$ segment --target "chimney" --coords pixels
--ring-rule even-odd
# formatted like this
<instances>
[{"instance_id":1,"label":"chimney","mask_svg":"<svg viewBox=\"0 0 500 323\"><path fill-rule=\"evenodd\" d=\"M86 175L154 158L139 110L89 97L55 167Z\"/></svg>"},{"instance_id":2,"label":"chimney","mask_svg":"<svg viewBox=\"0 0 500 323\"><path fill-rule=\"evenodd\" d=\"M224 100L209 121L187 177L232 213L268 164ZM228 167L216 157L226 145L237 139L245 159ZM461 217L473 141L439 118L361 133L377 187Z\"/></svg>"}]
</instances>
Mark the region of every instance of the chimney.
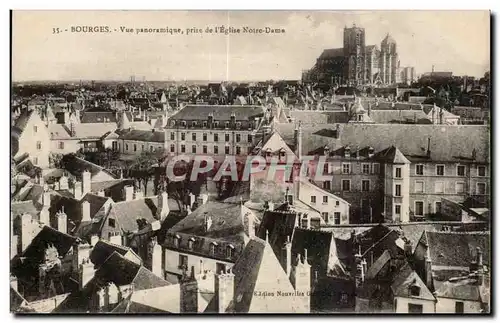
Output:
<instances>
[{"instance_id":1,"label":"chimney","mask_svg":"<svg viewBox=\"0 0 500 323\"><path fill-rule=\"evenodd\" d=\"M82 194L82 183L80 182L75 182L74 185L73 190L74 198L78 200L79 200L83 197Z\"/></svg>"},{"instance_id":2,"label":"chimney","mask_svg":"<svg viewBox=\"0 0 500 323\"><path fill-rule=\"evenodd\" d=\"M89 171L85 170L82 174L82 197L84 196L91 191L91 174Z\"/></svg>"},{"instance_id":3,"label":"chimney","mask_svg":"<svg viewBox=\"0 0 500 323\"><path fill-rule=\"evenodd\" d=\"M274 211L274 203L270 201L268 203L268 210L270 211Z\"/></svg>"},{"instance_id":4,"label":"chimney","mask_svg":"<svg viewBox=\"0 0 500 323\"><path fill-rule=\"evenodd\" d=\"M118 287L113 283L111 283L105 287L105 291L107 295L106 295L108 299L108 305L116 305L122 300L121 295L121 293Z\"/></svg>"},{"instance_id":5,"label":"chimney","mask_svg":"<svg viewBox=\"0 0 500 323\"><path fill-rule=\"evenodd\" d=\"M430 148L431 144L431 137L428 137L427 153L427 157L430 158L431 156L431 152Z\"/></svg>"},{"instance_id":6,"label":"chimney","mask_svg":"<svg viewBox=\"0 0 500 323\"><path fill-rule=\"evenodd\" d=\"M130 185L128 185L124 187L124 195L125 201L132 201L134 196L134 187Z\"/></svg>"},{"instance_id":7,"label":"chimney","mask_svg":"<svg viewBox=\"0 0 500 323\"><path fill-rule=\"evenodd\" d=\"M24 213L20 216L21 220L21 252L23 252L29 245L31 243L37 232L35 232L35 223L33 223L32 217L29 213Z\"/></svg>"},{"instance_id":8,"label":"chimney","mask_svg":"<svg viewBox=\"0 0 500 323\"><path fill-rule=\"evenodd\" d=\"M235 289L234 280L234 275L229 268L226 272L223 271L215 276L215 291L217 299L218 313L220 314L225 313L229 305L233 300L234 296L234 287Z\"/></svg>"},{"instance_id":9,"label":"chimney","mask_svg":"<svg viewBox=\"0 0 500 323\"><path fill-rule=\"evenodd\" d=\"M341 132L340 128L340 124L336 124L336 128L335 139L339 139L340 137L340 132Z\"/></svg>"},{"instance_id":10,"label":"chimney","mask_svg":"<svg viewBox=\"0 0 500 323\"><path fill-rule=\"evenodd\" d=\"M426 286L431 290L433 290L432 285L432 272L431 261L429 257L429 256L426 255L425 258L425 271L424 269L425 280Z\"/></svg>"},{"instance_id":11,"label":"chimney","mask_svg":"<svg viewBox=\"0 0 500 323\"><path fill-rule=\"evenodd\" d=\"M253 216L251 212L249 212L245 214L245 215L247 219L248 233L248 237L251 239L255 237L255 225Z\"/></svg>"},{"instance_id":12,"label":"chimney","mask_svg":"<svg viewBox=\"0 0 500 323\"><path fill-rule=\"evenodd\" d=\"M67 234L67 215L62 211L61 211L56 214L57 220L57 230L63 233Z\"/></svg>"},{"instance_id":13,"label":"chimney","mask_svg":"<svg viewBox=\"0 0 500 323\"><path fill-rule=\"evenodd\" d=\"M51 199L50 201L50 193L48 192L44 192L42 197L43 201L43 206L40 212L39 216L39 220L42 225L45 225L50 226L50 216L49 211Z\"/></svg>"},{"instance_id":14,"label":"chimney","mask_svg":"<svg viewBox=\"0 0 500 323\"><path fill-rule=\"evenodd\" d=\"M90 212L90 203L87 201L83 201L81 205L82 217L82 222L87 222L91 221Z\"/></svg>"},{"instance_id":15,"label":"chimney","mask_svg":"<svg viewBox=\"0 0 500 323\"><path fill-rule=\"evenodd\" d=\"M100 239L99 240L99 236L95 235L92 235L91 238L91 246L93 247L97 244Z\"/></svg>"},{"instance_id":16,"label":"chimney","mask_svg":"<svg viewBox=\"0 0 500 323\"><path fill-rule=\"evenodd\" d=\"M284 265L287 276L288 277L290 277L291 273L291 256L292 258L291 251L291 247L292 245L290 240L290 236L287 236L287 240L284 245L283 250L284 255L283 256L283 265Z\"/></svg>"},{"instance_id":17,"label":"chimney","mask_svg":"<svg viewBox=\"0 0 500 323\"><path fill-rule=\"evenodd\" d=\"M99 196L104 197L105 195L104 189L103 191L102 189L98 191L97 194Z\"/></svg>"},{"instance_id":18,"label":"chimney","mask_svg":"<svg viewBox=\"0 0 500 323\"><path fill-rule=\"evenodd\" d=\"M138 191L135 191L134 195L134 199L143 199L144 197L144 193L140 190L136 190Z\"/></svg>"},{"instance_id":19,"label":"chimney","mask_svg":"<svg viewBox=\"0 0 500 323\"><path fill-rule=\"evenodd\" d=\"M167 217L169 213L168 197L168 193L164 192L162 192L158 197L157 219L157 220L161 221Z\"/></svg>"},{"instance_id":20,"label":"chimney","mask_svg":"<svg viewBox=\"0 0 500 323\"><path fill-rule=\"evenodd\" d=\"M412 244L410 240L408 239L405 240L404 248L404 252L406 257L411 257L412 253Z\"/></svg>"},{"instance_id":21,"label":"chimney","mask_svg":"<svg viewBox=\"0 0 500 323\"><path fill-rule=\"evenodd\" d=\"M181 279L180 286L180 313L198 313L198 283L195 277L194 270L194 266L192 266L190 274L185 273Z\"/></svg>"},{"instance_id":22,"label":"chimney","mask_svg":"<svg viewBox=\"0 0 500 323\"><path fill-rule=\"evenodd\" d=\"M84 258L82 262L79 267L78 277L79 289L82 290L85 286L94 276L95 270L94 271L94 266L90 260L88 259L90 258Z\"/></svg>"},{"instance_id":23,"label":"chimney","mask_svg":"<svg viewBox=\"0 0 500 323\"><path fill-rule=\"evenodd\" d=\"M151 251L150 249L151 257L151 270L155 275L159 277L164 278L164 274L162 268L162 248L160 244L159 245L155 236L151 241Z\"/></svg>"},{"instance_id":24,"label":"chimney","mask_svg":"<svg viewBox=\"0 0 500 323\"><path fill-rule=\"evenodd\" d=\"M368 116L371 116L371 101L368 105Z\"/></svg>"},{"instance_id":25,"label":"chimney","mask_svg":"<svg viewBox=\"0 0 500 323\"><path fill-rule=\"evenodd\" d=\"M193 207L193 205L196 200L196 196L192 193L190 193L189 196L189 205L192 209Z\"/></svg>"},{"instance_id":26,"label":"chimney","mask_svg":"<svg viewBox=\"0 0 500 323\"><path fill-rule=\"evenodd\" d=\"M304 250L303 263L301 260L300 254L297 255L296 265L292 269L291 281L294 288L296 292L300 292L304 296L300 297L301 301L301 307L298 312L309 313L310 311L310 299L309 295L311 291L311 267L308 263L307 258L307 250Z\"/></svg>"},{"instance_id":27,"label":"chimney","mask_svg":"<svg viewBox=\"0 0 500 323\"><path fill-rule=\"evenodd\" d=\"M68 177L64 175L59 179L59 189L61 190L65 190L69 188L68 183Z\"/></svg>"},{"instance_id":28,"label":"chimney","mask_svg":"<svg viewBox=\"0 0 500 323\"><path fill-rule=\"evenodd\" d=\"M206 213L205 214L205 220L204 218L205 226L205 231L208 232L211 227L212 223L212 217Z\"/></svg>"}]
</instances>

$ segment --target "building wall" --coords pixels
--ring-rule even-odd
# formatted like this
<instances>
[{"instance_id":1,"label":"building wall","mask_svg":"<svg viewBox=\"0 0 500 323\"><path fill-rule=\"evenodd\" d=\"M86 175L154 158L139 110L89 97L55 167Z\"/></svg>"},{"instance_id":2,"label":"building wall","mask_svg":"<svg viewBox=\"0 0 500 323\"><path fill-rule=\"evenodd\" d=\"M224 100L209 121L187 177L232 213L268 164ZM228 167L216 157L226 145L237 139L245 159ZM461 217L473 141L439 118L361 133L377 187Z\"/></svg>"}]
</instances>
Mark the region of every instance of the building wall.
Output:
<instances>
[{"instance_id":1,"label":"building wall","mask_svg":"<svg viewBox=\"0 0 500 323\"><path fill-rule=\"evenodd\" d=\"M46 126L37 113L33 111L19 139L19 149L16 155L17 156L23 155L25 153L29 153L29 158L35 166L42 168L49 168L49 155L51 150L50 137ZM41 146L37 146L39 142Z\"/></svg>"},{"instance_id":2,"label":"building wall","mask_svg":"<svg viewBox=\"0 0 500 323\"><path fill-rule=\"evenodd\" d=\"M481 313L481 303L479 302L459 300L460 299L453 299L438 297L436 307L436 313L455 313L455 308L456 302L464 302L464 313Z\"/></svg>"},{"instance_id":3,"label":"building wall","mask_svg":"<svg viewBox=\"0 0 500 323\"><path fill-rule=\"evenodd\" d=\"M203 264L203 270L207 270L216 273L217 263L223 264L226 266L226 270L232 267L234 263L214 259L186 253L181 252L174 250L169 249L165 249L164 256L164 270L167 272L176 274L181 275L183 271L178 267L180 266L179 259L181 254L187 256L188 262L188 270L190 270L193 265L195 268L195 273L201 273L201 260Z\"/></svg>"},{"instance_id":4,"label":"building wall","mask_svg":"<svg viewBox=\"0 0 500 323\"><path fill-rule=\"evenodd\" d=\"M254 138L253 135L250 143L247 136L254 134L252 130L244 129L239 130L229 129L204 129L166 128L166 150L169 155L176 155L180 154L193 155L199 155L204 154L203 146L206 146L207 150L206 154L223 157L224 155L237 155L237 147L241 147L239 155L249 155L254 145L253 142ZM193 153L192 148L194 145L196 148L196 153ZM229 141L226 141L225 135L229 134ZM206 141L203 140L203 134L207 135ZM226 154L225 147L229 147L229 152ZM218 146L218 151L216 154L214 146ZM185 152L181 152L183 144L185 148ZM218 141L216 142L214 138L217 133ZM193 134L196 134L196 140L193 140ZM240 137L240 141L237 140L238 134ZM182 140L182 134L184 134L184 140ZM174 152L171 150L172 144Z\"/></svg>"},{"instance_id":5,"label":"building wall","mask_svg":"<svg viewBox=\"0 0 500 323\"><path fill-rule=\"evenodd\" d=\"M75 153L81 148L80 140L78 139L52 139L50 142L50 146L51 152L56 153L64 154ZM63 145L61 149L61 144Z\"/></svg>"},{"instance_id":6,"label":"building wall","mask_svg":"<svg viewBox=\"0 0 500 323\"><path fill-rule=\"evenodd\" d=\"M141 141L127 140L119 139L118 142L118 148L121 153L127 155L140 155L144 151L151 151L151 146L153 149L153 151L159 149L166 149L166 144L159 142L151 142Z\"/></svg>"},{"instance_id":7,"label":"building wall","mask_svg":"<svg viewBox=\"0 0 500 323\"><path fill-rule=\"evenodd\" d=\"M409 310L408 305L411 304L422 305L422 306L423 313L434 313L435 309L434 307L435 303L434 301L415 298L397 297L396 296L395 301L396 306L395 311L397 313L409 313Z\"/></svg>"},{"instance_id":8,"label":"building wall","mask_svg":"<svg viewBox=\"0 0 500 323\"><path fill-rule=\"evenodd\" d=\"M334 219L334 214L338 211L340 214L340 223L336 224L349 224L349 204L342 200L338 198L332 194L322 190L315 186L307 183L300 184L299 197L302 202L319 211L327 224L335 224ZM313 195L315 198L315 203L312 202L311 198ZM327 202L322 201L325 196L327 198ZM328 216L325 218L323 213L328 213Z\"/></svg>"}]
</instances>

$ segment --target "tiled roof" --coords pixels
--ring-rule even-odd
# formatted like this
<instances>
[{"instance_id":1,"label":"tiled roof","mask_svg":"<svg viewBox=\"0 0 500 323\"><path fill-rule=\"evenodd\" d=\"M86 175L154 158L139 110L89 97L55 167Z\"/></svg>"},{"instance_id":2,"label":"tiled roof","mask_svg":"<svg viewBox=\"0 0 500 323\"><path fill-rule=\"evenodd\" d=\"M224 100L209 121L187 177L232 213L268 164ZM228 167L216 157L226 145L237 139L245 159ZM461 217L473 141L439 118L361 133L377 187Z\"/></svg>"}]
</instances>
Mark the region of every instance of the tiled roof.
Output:
<instances>
[{"instance_id":1,"label":"tiled roof","mask_svg":"<svg viewBox=\"0 0 500 323\"><path fill-rule=\"evenodd\" d=\"M117 129L117 123L81 123L74 125L75 136L73 137L80 139L98 139L108 132L113 131Z\"/></svg>"},{"instance_id":2,"label":"tiled roof","mask_svg":"<svg viewBox=\"0 0 500 323\"><path fill-rule=\"evenodd\" d=\"M375 152L383 150L391 146L397 147L408 159L417 158L425 158L428 145L428 139L431 138L430 146L431 154L431 160L438 161L459 161L472 157L472 150L476 149L476 162L487 162L489 158L489 132L487 126L469 126L417 125L393 124L336 124L338 125L308 126L302 126L303 135L302 139L303 151L306 154L329 145L331 151L344 146L373 147ZM276 128L287 144L294 146L294 124L277 124ZM335 139L336 127L338 127L340 138Z\"/></svg>"},{"instance_id":3,"label":"tiled roof","mask_svg":"<svg viewBox=\"0 0 500 323\"><path fill-rule=\"evenodd\" d=\"M431 261L433 266L450 266L469 267L471 261L475 260L477 252L477 247L481 248L483 255L483 263L486 265L490 265L490 233L483 233L455 232L425 232L426 236L426 242L429 249Z\"/></svg>"},{"instance_id":4,"label":"tiled roof","mask_svg":"<svg viewBox=\"0 0 500 323\"><path fill-rule=\"evenodd\" d=\"M208 116L212 113L215 121L229 121L232 113L236 115L236 120L248 120L257 117L262 117L264 114L264 107L260 106L253 106L209 105L188 105L174 115L170 117L170 120L208 120Z\"/></svg>"},{"instance_id":5,"label":"tiled roof","mask_svg":"<svg viewBox=\"0 0 500 323\"><path fill-rule=\"evenodd\" d=\"M153 130L155 131L147 130L128 130L130 131L123 132L120 136L119 138L125 140L141 141L148 142L153 142L164 143L165 141L165 132L163 131Z\"/></svg>"}]
</instances>

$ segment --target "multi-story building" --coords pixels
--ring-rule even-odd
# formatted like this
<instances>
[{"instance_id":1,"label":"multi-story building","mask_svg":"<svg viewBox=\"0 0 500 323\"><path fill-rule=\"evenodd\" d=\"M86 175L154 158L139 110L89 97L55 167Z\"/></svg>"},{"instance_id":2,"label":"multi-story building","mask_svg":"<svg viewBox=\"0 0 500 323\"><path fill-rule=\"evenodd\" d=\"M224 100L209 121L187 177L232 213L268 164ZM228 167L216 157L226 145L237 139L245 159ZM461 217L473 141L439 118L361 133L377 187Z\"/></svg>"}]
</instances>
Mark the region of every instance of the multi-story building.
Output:
<instances>
[{"instance_id":1,"label":"multi-story building","mask_svg":"<svg viewBox=\"0 0 500 323\"><path fill-rule=\"evenodd\" d=\"M49 156L51 149L50 135L45 124L36 110L29 111L25 110L17 119L12 129L11 134L12 145L13 147L12 156L15 160L28 158L34 165L43 168L49 168Z\"/></svg>"},{"instance_id":2,"label":"multi-story building","mask_svg":"<svg viewBox=\"0 0 500 323\"><path fill-rule=\"evenodd\" d=\"M489 145L488 130L486 126L458 126L348 123L349 124L326 125L302 127L302 135L299 141L294 124L280 124L275 127L288 148L300 146L301 155L314 155L317 164L320 156L325 156L330 184L316 181L316 185L328 188L334 194L350 203L350 223L377 221L384 217L387 221L406 221L440 213L441 198L448 197L463 201L469 196L488 203L490 187L489 172ZM314 181L315 175L311 174L310 178Z\"/></svg>"},{"instance_id":3,"label":"multi-story building","mask_svg":"<svg viewBox=\"0 0 500 323\"><path fill-rule=\"evenodd\" d=\"M188 105L170 118L165 129L167 145L167 152L170 156L181 155L210 155L217 159L224 159L224 155L244 156L250 154L255 144L256 138L262 135L260 132L270 116L263 106L242 106Z\"/></svg>"}]
</instances>

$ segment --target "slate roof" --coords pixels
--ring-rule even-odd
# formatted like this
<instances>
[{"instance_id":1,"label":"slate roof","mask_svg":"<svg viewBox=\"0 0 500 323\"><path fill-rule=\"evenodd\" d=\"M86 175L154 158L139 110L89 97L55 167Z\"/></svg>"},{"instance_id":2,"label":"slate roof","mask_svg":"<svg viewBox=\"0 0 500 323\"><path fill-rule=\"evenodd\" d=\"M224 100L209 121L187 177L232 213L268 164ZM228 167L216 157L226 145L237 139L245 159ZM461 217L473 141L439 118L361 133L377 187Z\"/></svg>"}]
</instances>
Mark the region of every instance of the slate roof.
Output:
<instances>
[{"instance_id":1,"label":"slate roof","mask_svg":"<svg viewBox=\"0 0 500 323\"><path fill-rule=\"evenodd\" d=\"M170 120L208 120L209 113L213 113L214 120L223 121L229 121L232 113L236 115L236 120L248 120L257 117L262 117L264 114L264 107L260 106L248 106L226 105L188 105L168 119Z\"/></svg>"},{"instance_id":2,"label":"slate roof","mask_svg":"<svg viewBox=\"0 0 500 323\"><path fill-rule=\"evenodd\" d=\"M99 240L93 248L90 254L90 261L94 264L95 268L99 268L114 252L116 252L123 256L132 249L119 245L113 244L107 241Z\"/></svg>"},{"instance_id":3,"label":"slate roof","mask_svg":"<svg viewBox=\"0 0 500 323\"><path fill-rule=\"evenodd\" d=\"M141 141L148 142L153 142L164 143L165 141L165 132L156 130L155 131L147 130L137 130L133 129L120 134L120 139L125 140Z\"/></svg>"},{"instance_id":4,"label":"slate roof","mask_svg":"<svg viewBox=\"0 0 500 323\"><path fill-rule=\"evenodd\" d=\"M85 111L81 113L81 123L106 123L104 122L110 123L114 122L115 123L117 122L116 113L114 112L104 112L106 111L94 112Z\"/></svg>"},{"instance_id":5,"label":"slate roof","mask_svg":"<svg viewBox=\"0 0 500 323\"><path fill-rule=\"evenodd\" d=\"M344 49L342 48L334 48L330 49L325 49L321 54L318 59L322 60L323 59L328 59L344 57Z\"/></svg>"},{"instance_id":6,"label":"slate roof","mask_svg":"<svg viewBox=\"0 0 500 323\"><path fill-rule=\"evenodd\" d=\"M410 160L422 160L426 154L429 138L431 138L431 160L456 162L472 159L472 149L476 149L476 162L489 162L489 132L487 126L476 125L472 126L464 125L458 126L424 125L386 124L359 124L351 123L349 124L325 125L312 127L307 125L302 127L303 134L302 141L304 153L308 153L327 146L332 150L346 146L373 147L376 153L391 146L395 146ZM294 138L294 124L276 124L275 127L288 145L293 147L295 145ZM339 131L340 138L336 140L337 126Z\"/></svg>"},{"instance_id":7,"label":"slate roof","mask_svg":"<svg viewBox=\"0 0 500 323\"><path fill-rule=\"evenodd\" d=\"M341 123L345 123L349 122L350 118L348 111L318 111L298 110L294 110L290 112L290 116L295 119L296 122L300 121L304 125L313 125L326 124Z\"/></svg>"},{"instance_id":8,"label":"slate roof","mask_svg":"<svg viewBox=\"0 0 500 323\"><path fill-rule=\"evenodd\" d=\"M124 201L113 203L109 212L109 217L114 216L117 220L122 231L127 232L133 232L138 230L137 219L144 219L149 223L156 222L155 215L157 211L158 201L158 197L148 197L146 198L141 198L128 201ZM175 201L169 199L169 207L175 203Z\"/></svg>"},{"instance_id":9,"label":"slate roof","mask_svg":"<svg viewBox=\"0 0 500 323\"><path fill-rule=\"evenodd\" d=\"M83 159L71 154L65 155L62 160L63 166L64 164L64 169L74 176L81 179L82 173L86 170L91 172L91 178L98 174L102 171L109 175L111 179L113 176L102 167Z\"/></svg>"},{"instance_id":10,"label":"slate roof","mask_svg":"<svg viewBox=\"0 0 500 323\"><path fill-rule=\"evenodd\" d=\"M374 110L372 109L369 115L373 122L381 124L402 123L406 123L427 124L432 124L425 112L421 110Z\"/></svg>"},{"instance_id":11,"label":"slate roof","mask_svg":"<svg viewBox=\"0 0 500 323\"><path fill-rule=\"evenodd\" d=\"M469 267L471 261L475 260L477 251L476 247L480 247L483 253L483 263L488 266L491 265L490 260L490 233L483 233L455 232L429 232L425 231L425 241L429 249L432 266L448 266Z\"/></svg>"},{"instance_id":12,"label":"slate roof","mask_svg":"<svg viewBox=\"0 0 500 323\"><path fill-rule=\"evenodd\" d=\"M381 151L374 155L374 159L382 161L389 163L398 164L410 164L410 162L401 152L397 147L393 146L390 147Z\"/></svg>"},{"instance_id":13,"label":"slate roof","mask_svg":"<svg viewBox=\"0 0 500 323\"><path fill-rule=\"evenodd\" d=\"M282 249L288 237L292 238L294 232L296 220L298 213L291 211L280 211L281 206L274 211L268 211L264 212L263 218L258 230L258 237L265 240L267 235L269 244L271 245L275 253L279 255L282 253Z\"/></svg>"}]
</instances>

